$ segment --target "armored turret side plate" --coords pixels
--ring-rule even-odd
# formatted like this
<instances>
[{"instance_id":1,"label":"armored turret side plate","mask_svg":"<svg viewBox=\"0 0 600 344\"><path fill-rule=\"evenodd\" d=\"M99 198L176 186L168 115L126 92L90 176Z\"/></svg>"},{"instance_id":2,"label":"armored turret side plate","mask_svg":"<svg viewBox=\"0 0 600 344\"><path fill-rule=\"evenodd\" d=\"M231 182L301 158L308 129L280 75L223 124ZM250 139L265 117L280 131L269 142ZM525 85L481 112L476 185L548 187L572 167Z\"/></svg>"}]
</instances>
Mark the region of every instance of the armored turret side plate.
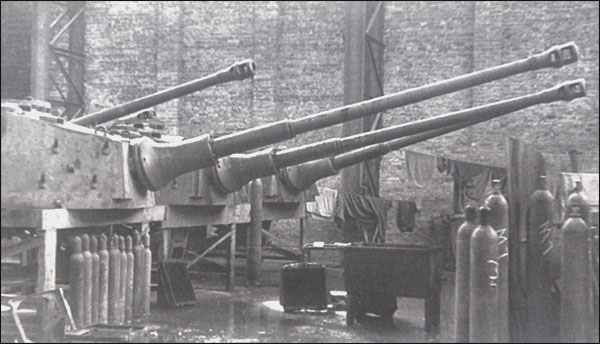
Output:
<instances>
[{"instance_id":1,"label":"armored turret side plate","mask_svg":"<svg viewBox=\"0 0 600 344\"><path fill-rule=\"evenodd\" d=\"M281 180L279 179L277 175L273 175L263 178L262 177L263 187L263 203L302 203L305 201L303 192L298 193L292 192L282 184Z\"/></svg>"},{"instance_id":2,"label":"armored turret side plate","mask_svg":"<svg viewBox=\"0 0 600 344\"><path fill-rule=\"evenodd\" d=\"M236 206L232 205L220 206L204 206L182 205L166 205L166 211L165 218L162 224L162 228L179 228L203 226L208 225L231 224L236 222L235 214Z\"/></svg>"},{"instance_id":3,"label":"armored turret side plate","mask_svg":"<svg viewBox=\"0 0 600 344\"><path fill-rule=\"evenodd\" d=\"M128 160L129 148L129 141L113 135L106 135L102 132L67 123L63 124L55 124L18 115L3 114L3 134L1 140L1 208L26 208L109 209L118 208L122 209L150 207L154 205L154 193L138 189L130 174Z\"/></svg>"},{"instance_id":4,"label":"armored turret side plate","mask_svg":"<svg viewBox=\"0 0 600 344\"><path fill-rule=\"evenodd\" d=\"M306 217L305 203L263 203L263 208L262 221L272 220L293 219L300 219ZM250 211L251 209L250 204L246 203L236 205L235 213L235 223L250 223Z\"/></svg>"},{"instance_id":5,"label":"armored turret side plate","mask_svg":"<svg viewBox=\"0 0 600 344\"><path fill-rule=\"evenodd\" d=\"M226 194L216 190L211 181L211 172L209 168L205 168L197 171L187 173L180 176L175 179L156 193L156 200L157 204L166 205L185 205L208 206L220 206L233 205L235 201L234 193Z\"/></svg>"}]
</instances>

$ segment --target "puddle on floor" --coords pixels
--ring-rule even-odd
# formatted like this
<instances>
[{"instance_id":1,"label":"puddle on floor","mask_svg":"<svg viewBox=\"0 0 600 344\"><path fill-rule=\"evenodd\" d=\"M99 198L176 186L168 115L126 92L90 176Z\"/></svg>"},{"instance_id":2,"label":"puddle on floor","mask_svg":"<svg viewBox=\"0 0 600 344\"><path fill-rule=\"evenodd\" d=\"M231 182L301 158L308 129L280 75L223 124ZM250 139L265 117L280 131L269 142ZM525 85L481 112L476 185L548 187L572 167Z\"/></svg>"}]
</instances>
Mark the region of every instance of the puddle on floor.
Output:
<instances>
[{"instance_id":1,"label":"puddle on floor","mask_svg":"<svg viewBox=\"0 0 600 344\"><path fill-rule=\"evenodd\" d=\"M374 316L353 327L348 327L345 321L346 311L332 309L325 311L303 311L291 314L285 313L277 298L278 288L243 289L233 294L211 291L196 291L197 302L195 305L172 309L153 307L151 316L147 324L157 327L158 337L163 342L204 342L208 343L263 342L425 342L432 340L425 334L423 320L395 316L392 324L387 324Z\"/></svg>"}]
</instances>

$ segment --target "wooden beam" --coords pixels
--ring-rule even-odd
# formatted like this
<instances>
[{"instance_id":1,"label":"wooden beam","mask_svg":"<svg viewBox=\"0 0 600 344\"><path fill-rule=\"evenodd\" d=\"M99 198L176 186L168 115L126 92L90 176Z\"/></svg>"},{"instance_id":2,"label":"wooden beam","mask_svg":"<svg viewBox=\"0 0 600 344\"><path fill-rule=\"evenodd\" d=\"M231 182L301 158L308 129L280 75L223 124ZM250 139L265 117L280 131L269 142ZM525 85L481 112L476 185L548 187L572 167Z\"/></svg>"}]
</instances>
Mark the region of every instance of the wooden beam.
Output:
<instances>
[{"instance_id":1,"label":"wooden beam","mask_svg":"<svg viewBox=\"0 0 600 344\"><path fill-rule=\"evenodd\" d=\"M33 236L25 238L21 241L15 244L4 246L2 248L1 258L4 259L4 258L12 256L16 254L23 253L27 251L32 249L41 247L45 243L44 235L36 235L38 236Z\"/></svg>"},{"instance_id":2,"label":"wooden beam","mask_svg":"<svg viewBox=\"0 0 600 344\"><path fill-rule=\"evenodd\" d=\"M208 248L199 255L198 255L191 261L187 263L186 268L187 269L188 269L199 261L205 256L209 253L230 236L233 235L233 231L230 231L222 237L220 238Z\"/></svg>"},{"instance_id":3,"label":"wooden beam","mask_svg":"<svg viewBox=\"0 0 600 344\"><path fill-rule=\"evenodd\" d=\"M137 223L146 222L163 221L165 217L165 206L154 206L154 207L135 209L98 209L83 210L79 209L75 210L71 209L2 209L0 222L2 227L33 228L46 228L61 229L103 226L126 223Z\"/></svg>"}]
</instances>

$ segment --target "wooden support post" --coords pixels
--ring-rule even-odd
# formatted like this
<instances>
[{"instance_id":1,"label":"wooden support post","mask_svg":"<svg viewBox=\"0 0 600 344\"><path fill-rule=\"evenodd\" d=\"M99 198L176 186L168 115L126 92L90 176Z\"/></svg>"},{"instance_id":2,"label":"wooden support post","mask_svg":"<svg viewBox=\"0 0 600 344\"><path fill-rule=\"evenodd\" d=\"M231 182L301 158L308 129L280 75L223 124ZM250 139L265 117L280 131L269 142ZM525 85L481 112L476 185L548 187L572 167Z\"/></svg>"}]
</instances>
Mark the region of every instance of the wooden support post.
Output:
<instances>
[{"instance_id":1,"label":"wooden support post","mask_svg":"<svg viewBox=\"0 0 600 344\"><path fill-rule=\"evenodd\" d=\"M38 250L38 264L37 283L36 292L39 293L46 291L55 289L56 267L57 232L54 228L44 229L44 234L43 245Z\"/></svg>"},{"instance_id":2,"label":"wooden support post","mask_svg":"<svg viewBox=\"0 0 600 344\"><path fill-rule=\"evenodd\" d=\"M229 253L227 257L227 271L226 290L230 292L234 292L235 282L235 264L236 242L236 224L231 224L230 247Z\"/></svg>"},{"instance_id":3,"label":"wooden support post","mask_svg":"<svg viewBox=\"0 0 600 344\"><path fill-rule=\"evenodd\" d=\"M568 151L568 153L570 161L571 172L576 173L580 172L579 171L579 166L578 155L582 154L581 153L575 149Z\"/></svg>"},{"instance_id":4,"label":"wooden support post","mask_svg":"<svg viewBox=\"0 0 600 344\"><path fill-rule=\"evenodd\" d=\"M169 258L169 244L171 229L167 228L163 228L162 230L161 228L161 242L159 246L158 257L157 256L158 261L163 261Z\"/></svg>"},{"instance_id":5,"label":"wooden support post","mask_svg":"<svg viewBox=\"0 0 600 344\"><path fill-rule=\"evenodd\" d=\"M247 239L247 282L249 286L258 286L260 283L260 278L262 254L262 216L263 212L262 207L263 197L263 187L262 182L259 178L250 182L249 195L251 206L251 213L250 224L248 228Z\"/></svg>"},{"instance_id":6,"label":"wooden support post","mask_svg":"<svg viewBox=\"0 0 600 344\"><path fill-rule=\"evenodd\" d=\"M141 235L146 234L146 233L150 234L150 223L148 222L142 222L141 225Z\"/></svg>"},{"instance_id":7,"label":"wooden support post","mask_svg":"<svg viewBox=\"0 0 600 344\"><path fill-rule=\"evenodd\" d=\"M299 248L301 251L304 243L305 222L305 218L303 216L299 221L300 230L299 237Z\"/></svg>"}]
</instances>

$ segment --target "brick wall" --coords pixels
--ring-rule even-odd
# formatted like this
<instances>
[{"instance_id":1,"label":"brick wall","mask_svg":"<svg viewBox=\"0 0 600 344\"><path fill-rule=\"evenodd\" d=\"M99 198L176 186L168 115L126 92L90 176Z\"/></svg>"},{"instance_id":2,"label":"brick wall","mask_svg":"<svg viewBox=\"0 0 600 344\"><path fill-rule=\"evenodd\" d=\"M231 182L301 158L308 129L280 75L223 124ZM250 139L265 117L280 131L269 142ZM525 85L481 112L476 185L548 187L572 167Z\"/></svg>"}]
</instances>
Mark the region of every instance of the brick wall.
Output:
<instances>
[{"instance_id":1,"label":"brick wall","mask_svg":"<svg viewBox=\"0 0 600 344\"><path fill-rule=\"evenodd\" d=\"M342 2L195 2L177 1L128 3L88 2L86 16L86 97L102 103L115 104L179 83L209 74L243 58L253 58L258 66L256 78L211 88L162 105L158 109L171 126L171 132L188 136L211 132L229 132L285 118L295 118L341 105L343 98L343 50L344 10ZM574 147L585 153L580 157L583 170L598 172L598 2L387 2L385 25L385 92L389 93L523 58L553 45L573 41L580 47L581 60L574 66L528 73L387 112L384 117L386 126L496 101L547 88L566 80L584 77L588 85L589 97L569 103L542 105L411 147L417 151L501 166L505 163L505 138L510 135L538 145L542 151L567 158L566 152ZM403 152L396 152L385 157L382 163L381 190L382 196L421 200L426 214L447 213L450 208L452 185L449 177L437 173L431 187L418 188L405 182ZM340 125L301 136L283 144L291 146L339 135ZM337 186L340 178L335 177L322 181L322 185Z\"/></svg>"},{"instance_id":2,"label":"brick wall","mask_svg":"<svg viewBox=\"0 0 600 344\"><path fill-rule=\"evenodd\" d=\"M585 77L588 88L588 97L568 103L544 104L413 146L411 150L504 167L506 158L505 140L508 135L539 146L541 151L564 158L560 163L552 165L567 168L567 150L575 148L583 152L581 170L598 172L598 2L453 2L451 6L445 2L394 2L387 7L385 64L386 72L386 92L419 85L523 58L553 45L574 41L580 48L580 62L557 70L543 70L512 77L388 112L385 125L395 124L531 93L554 86L560 82ZM451 178L437 174L431 187L423 189L412 186L404 180L404 173L398 173L404 166L402 151L385 156L382 166L382 194L392 197L398 195L422 200L426 213L446 213L450 210Z\"/></svg>"},{"instance_id":3,"label":"brick wall","mask_svg":"<svg viewBox=\"0 0 600 344\"><path fill-rule=\"evenodd\" d=\"M342 104L342 91L339 81L342 77L343 47L342 34L343 10L340 3L305 2L190 2L181 1L168 4L160 2L119 4L106 2L89 2L87 10L86 53L88 57L86 91L88 99L110 104L115 104L172 85L210 74L244 58L253 58L259 69L254 79L213 87L160 106L159 110L171 125L172 132L188 136L211 132L220 133L234 131L285 118L295 118ZM288 142L290 146L335 134L339 128L300 137L297 142Z\"/></svg>"},{"instance_id":4,"label":"brick wall","mask_svg":"<svg viewBox=\"0 0 600 344\"><path fill-rule=\"evenodd\" d=\"M31 42L32 22L33 4L27 1L19 2L13 2L3 1L1 4L1 22L2 26L1 35L1 94L2 98L22 98L31 95L30 85L31 51Z\"/></svg>"}]
</instances>

